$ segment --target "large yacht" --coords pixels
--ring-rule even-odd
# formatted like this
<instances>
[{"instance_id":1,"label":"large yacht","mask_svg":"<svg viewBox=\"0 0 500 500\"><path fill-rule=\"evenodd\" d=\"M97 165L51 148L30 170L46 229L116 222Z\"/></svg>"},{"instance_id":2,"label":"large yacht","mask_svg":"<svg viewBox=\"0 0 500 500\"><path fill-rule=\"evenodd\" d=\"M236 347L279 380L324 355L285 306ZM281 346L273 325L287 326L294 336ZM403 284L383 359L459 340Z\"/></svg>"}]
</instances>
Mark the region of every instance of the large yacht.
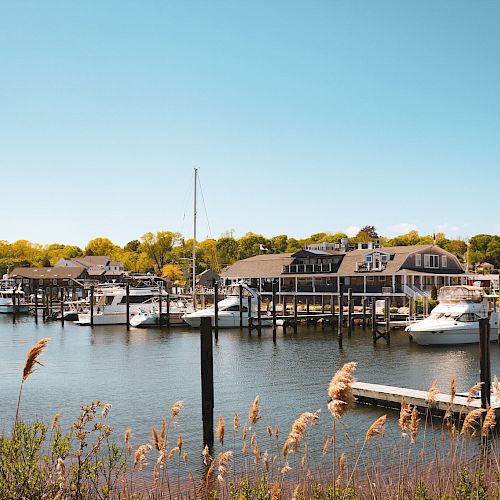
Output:
<instances>
[{"instance_id":1,"label":"large yacht","mask_svg":"<svg viewBox=\"0 0 500 500\"><path fill-rule=\"evenodd\" d=\"M0 289L0 313L14 313L14 305L13 298L15 293L16 307L16 313L28 313L28 304L26 301L25 295L23 291L18 289L10 288Z\"/></svg>"},{"instance_id":2,"label":"large yacht","mask_svg":"<svg viewBox=\"0 0 500 500\"><path fill-rule=\"evenodd\" d=\"M489 305L488 298L480 287L460 285L461 286L447 286L440 289L438 297L439 304L434 308L428 317L407 327L406 330L414 341L421 345L451 345L473 343L479 343L479 319L489 317ZM498 336L498 312L495 310L490 313L490 340L496 340Z\"/></svg>"},{"instance_id":3,"label":"large yacht","mask_svg":"<svg viewBox=\"0 0 500 500\"><path fill-rule=\"evenodd\" d=\"M259 293L246 284L242 283L237 285L231 285L227 287L226 298L218 303L218 328L230 328L239 327L240 323L240 306L239 289L242 288L243 302L242 310L243 326L248 326L248 297L251 297L251 316L257 318L257 312ZM215 309L213 305L211 307L190 313L183 316L184 321L194 328L200 328L201 317L209 317L212 321L212 325L214 325ZM261 320L262 326L267 326L272 323L272 319L265 315Z\"/></svg>"},{"instance_id":4,"label":"large yacht","mask_svg":"<svg viewBox=\"0 0 500 500\"><path fill-rule=\"evenodd\" d=\"M169 325L180 325L185 324L183 317L186 314L193 312L194 310L191 304L179 296L168 295L170 296L168 298L164 297L162 298L161 311L163 317L167 312L167 299L169 302L168 307L169 317ZM130 319L130 325L136 327L144 327L158 325L160 324L160 308L159 299L155 297L148 303L141 305L135 315Z\"/></svg>"},{"instance_id":5,"label":"large yacht","mask_svg":"<svg viewBox=\"0 0 500 500\"><path fill-rule=\"evenodd\" d=\"M93 318L93 325L99 325L122 324L127 324L126 306L127 300L125 287L113 285L111 286L103 286L95 289L94 293ZM152 287L141 287L139 288L130 288L129 299L129 306L130 316L135 315L141 307L147 310L151 307L151 302L154 297L158 297L159 293L158 288ZM82 325L91 325L91 312L88 310L78 314L78 320L76 323ZM167 296L164 290L162 296Z\"/></svg>"}]
</instances>

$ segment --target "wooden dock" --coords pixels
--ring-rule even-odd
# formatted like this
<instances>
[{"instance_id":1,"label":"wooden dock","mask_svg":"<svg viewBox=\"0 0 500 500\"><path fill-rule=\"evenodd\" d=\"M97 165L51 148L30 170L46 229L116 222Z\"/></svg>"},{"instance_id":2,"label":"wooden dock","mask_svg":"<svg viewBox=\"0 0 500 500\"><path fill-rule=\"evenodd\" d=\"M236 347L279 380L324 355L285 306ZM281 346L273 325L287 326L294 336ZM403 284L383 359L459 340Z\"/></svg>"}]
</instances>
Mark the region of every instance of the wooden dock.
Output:
<instances>
[{"instance_id":1,"label":"wooden dock","mask_svg":"<svg viewBox=\"0 0 500 500\"><path fill-rule=\"evenodd\" d=\"M424 411L429 408L428 401L428 392L420 390L391 386L360 382L353 383L353 391L358 403L390 408L399 410L401 406L401 402L404 398L405 403L412 406L416 406L419 411ZM466 415L470 410L481 408L481 400L479 397L467 403L467 396L457 394L454 399L451 409L451 413ZM433 414L442 415L446 412L450 404L450 394L438 393L436 396L436 400L430 408ZM496 415L500 417L500 397L491 395L491 407L495 409Z\"/></svg>"}]
</instances>

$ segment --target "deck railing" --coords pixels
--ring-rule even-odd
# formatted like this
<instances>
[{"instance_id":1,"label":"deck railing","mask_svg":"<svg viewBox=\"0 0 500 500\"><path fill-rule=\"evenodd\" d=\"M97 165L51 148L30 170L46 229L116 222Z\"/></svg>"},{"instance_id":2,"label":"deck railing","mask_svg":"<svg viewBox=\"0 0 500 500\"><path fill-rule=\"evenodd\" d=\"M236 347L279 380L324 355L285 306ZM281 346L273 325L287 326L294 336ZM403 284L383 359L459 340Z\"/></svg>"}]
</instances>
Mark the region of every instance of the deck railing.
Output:
<instances>
[{"instance_id":1,"label":"deck railing","mask_svg":"<svg viewBox=\"0 0 500 500\"><path fill-rule=\"evenodd\" d=\"M325 273L329 273L333 272L332 265L331 263L327 263L323 264L299 264L283 265L283 273L298 274L310 274Z\"/></svg>"}]
</instances>

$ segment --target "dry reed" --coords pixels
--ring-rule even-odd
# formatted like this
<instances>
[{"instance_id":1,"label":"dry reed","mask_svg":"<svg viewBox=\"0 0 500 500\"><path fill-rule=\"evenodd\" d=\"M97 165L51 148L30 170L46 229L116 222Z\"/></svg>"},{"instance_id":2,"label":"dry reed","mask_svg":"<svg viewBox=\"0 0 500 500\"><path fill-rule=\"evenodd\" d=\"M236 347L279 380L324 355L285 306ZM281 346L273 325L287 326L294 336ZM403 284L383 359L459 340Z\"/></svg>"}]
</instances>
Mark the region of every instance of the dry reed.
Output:
<instances>
[{"instance_id":1,"label":"dry reed","mask_svg":"<svg viewBox=\"0 0 500 500\"><path fill-rule=\"evenodd\" d=\"M36 364L43 366L38 360L50 339L48 338L43 338L34 345L28 352L25 364L23 370L22 381L24 382L33 372Z\"/></svg>"},{"instance_id":2,"label":"dry reed","mask_svg":"<svg viewBox=\"0 0 500 500\"><path fill-rule=\"evenodd\" d=\"M225 425L225 424L224 420L222 416L219 416L218 420L217 433L217 438L222 447L223 447L224 443Z\"/></svg>"},{"instance_id":3,"label":"dry reed","mask_svg":"<svg viewBox=\"0 0 500 500\"><path fill-rule=\"evenodd\" d=\"M354 374L357 364L356 362L347 362L340 370L335 373L330 382L328 389L328 394L330 398L328 405L329 410L336 420L341 418L345 413L349 409L354 405L355 399L352 392L352 385L355 381Z\"/></svg>"},{"instance_id":4,"label":"dry reed","mask_svg":"<svg viewBox=\"0 0 500 500\"><path fill-rule=\"evenodd\" d=\"M256 397L250 408L249 413L249 419L250 425L252 425L256 423L261 417L259 415L259 396L256 396Z\"/></svg>"},{"instance_id":5,"label":"dry reed","mask_svg":"<svg viewBox=\"0 0 500 500\"><path fill-rule=\"evenodd\" d=\"M469 389L467 397L467 405L469 405L475 398L477 393L481 388L482 382L478 382Z\"/></svg>"},{"instance_id":6,"label":"dry reed","mask_svg":"<svg viewBox=\"0 0 500 500\"><path fill-rule=\"evenodd\" d=\"M171 408L171 414L172 418L173 418L177 417L180 413L183 407L184 406L183 401L178 401L174 403Z\"/></svg>"},{"instance_id":7,"label":"dry reed","mask_svg":"<svg viewBox=\"0 0 500 500\"><path fill-rule=\"evenodd\" d=\"M369 441L372 438L378 435L384 437L385 431L385 426L387 415L383 415L380 417L371 425L366 433L365 437L365 441Z\"/></svg>"},{"instance_id":8,"label":"dry reed","mask_svg":"<svg viewBox=\"0 0 500 500\"><path fill-rule=\"evenodd\" d=\"M464 420L462 428L460 434L471 437L475 435L476 431L475 426L477 424L477 420L485 410L480 408L469 411Z\"/></svg>"},{"instance_id":9,"label":"dry reed","mask_svg":"<svg viewBox=\"0 0 500 500\"><path fill-rule=\"evenodd\" d=\"M414 444L416 440L417 437L420 420L418 417L418 412L415 406L412 411L409 428L410 432L411 439L411 443Z\"/></svg>"},{"instance_id":10,"label":"dry reed","mask_svg":"<svg viewBox=\"0 0 500 500\"><path fill-rule=\"evenodd\" d=\"M428 400L428 405L431 406L436 402L436 398L438 393L438 388L436 384L436 381L434 380L431 385L431 386L428 391L427 402Z\"/></svg>"},{"instance_id":11,"label":"dry reed","mask_svg":"<svg viewBox=\"0 0 500 500\"><path fill-rule=\"evenodd\" d=\"M59 421L60 413L56 413L53 418L51 426L51 429L54 430L58 425Z\"/></svg>"},{"instance_id":12,"label":"dry reed","mask_svg":"<svg viewBox=\"0 0 500 500\"><path fill-rule=\"evenodd\" d=\"M494 409L490 407L487 411L484 419L482 427L482 431L481 433L483 437L487 437L491 431L495 428L496 424L496 416L495 411Z\"/></svg>"}]
</instances>

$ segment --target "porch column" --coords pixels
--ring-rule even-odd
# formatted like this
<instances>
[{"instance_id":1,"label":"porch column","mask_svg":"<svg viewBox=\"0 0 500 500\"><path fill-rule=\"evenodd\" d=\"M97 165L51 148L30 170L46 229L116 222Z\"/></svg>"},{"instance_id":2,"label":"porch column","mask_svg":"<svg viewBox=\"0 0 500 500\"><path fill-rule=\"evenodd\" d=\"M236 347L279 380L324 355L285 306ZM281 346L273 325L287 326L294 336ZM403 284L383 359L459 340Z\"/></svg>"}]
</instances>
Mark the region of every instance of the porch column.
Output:
<instances>
[{"instance_id":1,"label":"porch column","mask_svg":"<svg viewBox=\"0 0 500 500\"><path fill-rule=\"evenodd\" d=\"M278 277L278 293L281 294L281 289L282 281L281 277Z\"/></svg>"},{"instance_id":2,"label":"porch column","mask_svg":"<svg viewBox=\"0 0 500 500\"><path fill-rule=\"evenodd\" d=\"M295 293L299 292L298 291L298 278L296 275L295 280Z\"/></svg>"},{"instance_id":3,"label":"porch column","mask_svg":"<svg viewBox=\"0 0 500 500\"><path fill-rule=\"evenodd\" d=\"M392 278L392 292L394 295L395 291L395 276L393 273Z\"/></svg>"},{"instance_id":4,"label":"porch column","mask_svg":"<svg viewBox=\"0 0 500 500\"><path fill-rule=\"evenodd\" d=\"M366 296L367 290L367 279L366 275L363 275L363 292L364 296Z\"/></svg>"},{"instance_id":5,"label":"porch column","mask_svg":"<svg viewBox=\"0 0 500 500\"><path fill-rule=\"evenodd\" d=\"M340 295L340 276L337 276L337 294Z\"/></svg>"},{"instance_id":6,"label":"porch column","mask_svg":"<svg viewBox=\"0 0 500 500\"><path fill-rule=\"evenodd\" d=\"M316 292L315 287L315 278L313 275L312 280L312 292L314 293Z\"/></svg>"}]
</instances>

